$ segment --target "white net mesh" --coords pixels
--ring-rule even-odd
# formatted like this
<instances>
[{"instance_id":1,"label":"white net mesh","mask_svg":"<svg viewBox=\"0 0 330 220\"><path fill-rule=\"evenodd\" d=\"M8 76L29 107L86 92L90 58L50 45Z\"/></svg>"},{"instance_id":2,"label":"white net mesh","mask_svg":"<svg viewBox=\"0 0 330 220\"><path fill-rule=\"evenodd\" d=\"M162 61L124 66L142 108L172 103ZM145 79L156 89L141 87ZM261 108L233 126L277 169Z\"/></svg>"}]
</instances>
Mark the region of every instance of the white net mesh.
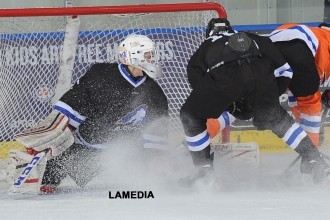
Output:
<instances>
[{"instance_id":1,"label":"white net mesh","mask_svg":"<svg viewBox=\"0 0 330 220\"><path fill-rule=\"evenodd\" d=\"M0 18L0 142L0 157L5 157L8 148L19 147L13 140L13 135L38 123L52 110L51 100L54 95L60 64L60 59L63 43L66 18L53 16L48 17ZM118 44L126 35L134 33L147 35L156 42L159 50L159 58L162 62L165 78L156 81L161 85L168 98L171 120L170 134L182 135L182 128L178 118L180 107L191 90L186 77L186 66L190 57L204 39L206 26L209 19L218 16L215 11L195 11L193 12L178 12L143 14L117 15L89 15L79 16L81 22L73 74L72 83L78 80L93 63L106 62L112 62L117 60L116 48Z\"/></svg>"}]
</instances>

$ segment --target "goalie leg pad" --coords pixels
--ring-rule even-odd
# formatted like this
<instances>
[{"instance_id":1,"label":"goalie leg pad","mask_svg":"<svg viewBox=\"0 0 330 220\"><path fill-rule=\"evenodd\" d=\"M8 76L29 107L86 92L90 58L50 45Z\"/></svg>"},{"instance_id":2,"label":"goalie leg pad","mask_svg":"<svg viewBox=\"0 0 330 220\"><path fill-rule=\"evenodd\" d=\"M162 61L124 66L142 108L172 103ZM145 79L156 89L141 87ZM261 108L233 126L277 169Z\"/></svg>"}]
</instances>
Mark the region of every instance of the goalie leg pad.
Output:
<instances>
[{"instance_id":1,"label":"goalie leg pad","mask_svg":"<svg viewBox=\"0 0 330 220\"><path fill-rule=\"evenodd\" d=\"M61 164L59 159L61 159L62 155L60 156L55 158L47 161L46 170L45 170L42 182L42 185L47 186L58 186L61 182L63 179L67 177L67 169Z\"/></svg>"},{"instance_id":2,"label":"goalie leg pad","mask_svg":"<svg viewBox=\"0 0 330 220\"><path fill-rule=\"evenodd\" d=\"M54 158L57 162L57 163L61 165L63 170L75 181L78 186L83 187L102 171L102 154L103 150L93 148L78 144L74 144L67 150L63 154L58 157ZM57 172L54 169L53 172Z\"/></svg>"},{"instance_id":3,"label":"goalie leg pad","mask_svg":"<svg viewBox=\"0 0 330 220\"><path fill-rule=\"evenodd\" d=\"M34 156L28 154L20 151L11 152L11 156L13 156L15 160L17 160L15 180L13 184L9 189L9 193L24 194L40 194L40 187L42 180L43 175L45 170L47 159L45 156L45 152L42 152Z\"/></svg>"},{"instance_id":4,"label":"goalie leg pad","mask_svg":"<svg viewBox=\"0 0 330 220\"><path fill-rule=\"evenodd\" d=\"M9 157L7 158L0 159L0 182L5 182L8 184L12 184L14 181L16 177L16 173L15 175L17 162L15 159Z\"/></svg>"},{"instance_id":5,"label":"goalie leg pad","mask_svg":"<svg viewBox=\"0 0 330 220\"><path fill-rule=\"evenodd\" d=\"M69 176L75 181L78 186L83 187L97 175L102 171L101 156L102 158L101 150L93 148L78 144L73 144L72 146L60 155L52 159L48 160L44 171L40 190L44 192L50 192L47 187L57 187L65 177ZM52 190L55 188L48 188Z\"/></svg>"}]
</instances>

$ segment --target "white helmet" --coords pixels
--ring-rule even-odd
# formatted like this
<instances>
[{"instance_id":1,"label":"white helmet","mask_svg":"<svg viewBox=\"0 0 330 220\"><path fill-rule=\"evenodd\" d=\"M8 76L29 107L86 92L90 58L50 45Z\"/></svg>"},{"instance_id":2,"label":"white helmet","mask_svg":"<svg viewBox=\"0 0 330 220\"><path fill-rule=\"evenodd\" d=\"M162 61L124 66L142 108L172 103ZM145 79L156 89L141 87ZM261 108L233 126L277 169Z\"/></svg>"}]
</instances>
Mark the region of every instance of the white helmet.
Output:
<instances>
[{"instance_id":1,"label":"white helmet","mask_svg":"<svg viewBox=\"0 0 330 220\"><path fill-rule=\"evenodd\" d=\"M142 70L149 76L154 79L163 77L161 65L157 62L155 54L155 43L149 38L146 36L133 34L126 37L126 39L122 41L119 45L118 49L118 53L120 62L126 65L130 65Z\"/></svg>"}]
</instances>

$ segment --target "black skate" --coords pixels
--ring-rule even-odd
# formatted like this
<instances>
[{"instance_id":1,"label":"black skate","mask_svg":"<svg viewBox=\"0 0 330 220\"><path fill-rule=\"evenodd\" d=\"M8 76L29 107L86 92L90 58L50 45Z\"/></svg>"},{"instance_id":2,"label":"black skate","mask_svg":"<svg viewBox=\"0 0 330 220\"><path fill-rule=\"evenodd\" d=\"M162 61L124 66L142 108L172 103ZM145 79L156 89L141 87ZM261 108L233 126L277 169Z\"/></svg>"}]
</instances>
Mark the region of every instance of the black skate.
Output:
<instances>
[{"instance_id":1,"label":"black skate","mask_svg":"<svg viewBox=\"0 0 330 220\"><path fill-rule=\"evenodd\" d=\"M196 182L201 181L207 181L214 176L214 171L212 166L206 165L204 166L196 167L193 174L190 175L179 180L179 185L186 187L192 187Z\"/></svg>"},{"instance_id":2,"label":"black skate","mask_svg":"<svg viewBox=\"0 0 330 220\"><path fill-rule=\"evenodd\" d=\"M330 170L329 166L325 161L322 155L320 154L317 158L310 160L309 163L311 167L313 179L314 183L319 183L325 180L328 175L330 174Z\"/></svg>"},{"instance_id":3,"label":"black skate","mask_svg":"<svg viewBox=\"0 0 330 220\"><path fill-rule=\"evenodd\" d=\"M303 157L301 157L300 172L303 174L312 174L312 166L309 162L307 158Z\"/></svg>"}]
</instances>

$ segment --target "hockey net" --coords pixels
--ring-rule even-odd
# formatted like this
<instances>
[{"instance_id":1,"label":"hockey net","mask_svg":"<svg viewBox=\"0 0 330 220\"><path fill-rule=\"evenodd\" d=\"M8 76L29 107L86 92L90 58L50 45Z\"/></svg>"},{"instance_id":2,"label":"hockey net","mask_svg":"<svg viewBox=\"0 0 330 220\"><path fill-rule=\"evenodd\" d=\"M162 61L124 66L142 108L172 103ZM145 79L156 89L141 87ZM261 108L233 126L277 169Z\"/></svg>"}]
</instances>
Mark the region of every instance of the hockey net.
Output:
<instances>
[{"instance_id":1,"label":"hockey net","mask_svg":"<svg viewBox=\"0 0 330 220\"><path fill-rule=\"evenodd\" d=\"M133 33L146 35L155 41L159 51L158 58L162 61L165 78L157 80L168 98L171 122L170 135L182 135L182 126L178 117L180 108L190 91L190 87L186 75L186 66L190 57L205 38L205 28L211 17L226 17L226 12L222 6L216 3L186 3L184 4L165 4L114 6L53 8L15 9L0 9L0 147L0 158L5 158L10 148L22 148L13 139L14 134L34 126L46 117L52 109L53 99L65 92L65 88L59 92L58 87L59 75L62 69L71 68L61 66L62 52L70 49L74 51L72 66L72 75L69 86L78 80L92 64L103 62L113 62L117 60L116 47L127 35ZM64 40L67 22L72 16L80 18L80 26L77 32L77 47L64 46Z\"/></svg>"}]
</instances>

